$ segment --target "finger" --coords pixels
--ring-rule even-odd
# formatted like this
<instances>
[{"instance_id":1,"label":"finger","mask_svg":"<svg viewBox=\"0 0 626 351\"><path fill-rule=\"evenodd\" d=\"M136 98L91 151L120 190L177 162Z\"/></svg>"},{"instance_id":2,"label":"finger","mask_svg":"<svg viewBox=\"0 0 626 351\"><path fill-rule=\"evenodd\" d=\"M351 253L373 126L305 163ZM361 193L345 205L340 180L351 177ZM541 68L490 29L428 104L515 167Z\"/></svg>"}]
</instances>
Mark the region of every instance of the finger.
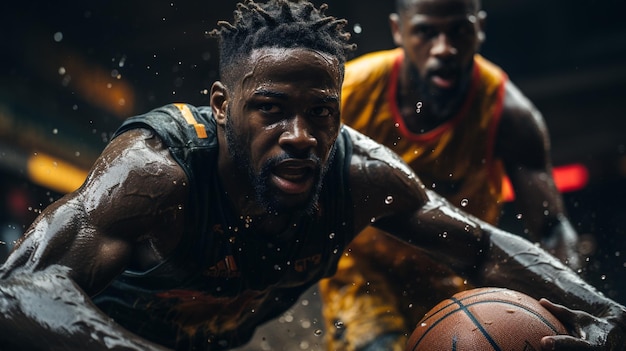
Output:
<instances>
[{"instance_id":1,"label":"finger","mask_svg":"<svg viewBox=\"0 0 626 351\"><path fill-rule=\"evenodd\" d=\"M588 341L578 338L570 336L562 335L558 335L556 336L547 336L542 338L541 343L542 350L546 351L551 350L559 350L563 351L572 350L572 351L577 350L581 351L588 350L596 350Z\"/></svg>"},{"instance_id":2,"label":"finger","mask_svg":"<svg viewBox=\"0 0 626 351\"><path fill-rule=\"evenodd\" d=\"M562 322L567 322L570 326L574 321L576 317L576 313L570 309L560 304L556 304L545 298L541 298L539 301L541 305L558 318Z\"/></svg>"}]
</instances>

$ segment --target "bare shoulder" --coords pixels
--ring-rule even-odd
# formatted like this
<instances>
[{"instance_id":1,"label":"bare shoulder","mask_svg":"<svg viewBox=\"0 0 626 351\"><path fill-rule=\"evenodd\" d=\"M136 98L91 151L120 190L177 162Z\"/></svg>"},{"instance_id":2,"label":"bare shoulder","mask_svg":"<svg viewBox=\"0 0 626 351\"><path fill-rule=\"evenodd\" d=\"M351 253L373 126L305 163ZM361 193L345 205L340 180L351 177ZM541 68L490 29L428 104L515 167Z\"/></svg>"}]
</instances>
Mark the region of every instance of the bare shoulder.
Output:
<instances>
[{"instance_id":1,"label":"bare shoulder","mask_svg":"<svg viewBox=\"0 0 626 351\"><path fill-rule=\"evenodd\" d=\"M350 174L353 198L356 209L356 224L362 221L366 222L400 212L409 212L420 208L427 200L424 186L408 165L396 154L386 147L374 141L368 137L348 127L343 127L348 130L353 142L353 151Z\"/></svg>"},{"instance_id":2,"label":"bare shoulder","mask_svg":"<svg viewBox=\"0 0 626 351\"><path fill-rule=\"evenodd\" d=\"M524 155L519 154L523 149L525 155L535 155L539 156L537 160L542 159L549 148L549 134L544 120L542 115L529 98L524 95L512 82L508 81L505 88L505 97L503 106L503 110L498 130L496 142L496 154L506 161L509 160L525 159Z\"/></svg>"},{"instance_id":3,"label":"bare shoulder","mask_svg":"<svg viewBox=\"0 0 626 351\"><path fill-rule=\"evenodd\" d=\"M92 220L98 225L105 227L126 226L130 225L140 227L144 230L163 223L158 222L173 219L182 215L178 213L183 207L188 193L186 176L183 170L173 158L167 148L153 131L146 129L133 129L123 133L111 141L97 160L81 190L81 195L85 199L86 213L96 210L97 216ZM115 232L119 230L126 232L129 228L107 228L107 231Z\"/></svg>"},{"instance_id":4,"label":"bare shoulder","mask_svg":"<svg viewBox=\"0 0 626 351\"><path fill-rule=\"evenodd\" d=\"M544 129L545 127L543 116L530 99L511 81L507 81L505 88L505 96L503 106L502 119L501 123L512 126L512 129L519 128L524 128L525 130L529 128L536 129Z\"/></svg>"}]
</instances>

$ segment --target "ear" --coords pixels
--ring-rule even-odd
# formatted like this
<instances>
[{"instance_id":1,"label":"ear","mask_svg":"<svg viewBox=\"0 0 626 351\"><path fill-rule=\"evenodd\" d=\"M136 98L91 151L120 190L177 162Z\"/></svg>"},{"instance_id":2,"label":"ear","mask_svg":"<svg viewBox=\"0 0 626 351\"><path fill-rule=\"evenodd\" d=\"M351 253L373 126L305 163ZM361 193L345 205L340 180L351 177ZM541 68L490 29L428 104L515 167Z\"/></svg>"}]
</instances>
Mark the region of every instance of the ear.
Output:
<instances>
[{"instance_id":1,"label":"ear","mask_svg":"<svg viewBox=\"0 0 626 351\"><path fill-rule=\"evenodd\" d=\"M228 95L228 91L225 85L221 81L217 81L212 84L211 90L210 103L214 117L218 125L225 125L226 121L227 112L229 96Z\"/></svg>"},{"instance_id":2,"label":"ear","mask_svg":"<svg viewBox=\"0 0 626 351\"><path fill-rule=\"evenodd\" d=\"M478 31L477 35L479 42L479 47L485 40L485 30L487 14L486 12L482 10L478 12L478 27L479 31Z\"/></svg>"},{"instance_id":3,"label":"ear","mask_svg":"<svg viewBox=\"0 0 626 351\"><path fill-rule=\"evenodd\" d=\"M397 46L402 46L402 37L401 30L400 17L397 13L393 13L389 15L389 21L391 32L394 42Z\"/></svg>"}]
</instances>

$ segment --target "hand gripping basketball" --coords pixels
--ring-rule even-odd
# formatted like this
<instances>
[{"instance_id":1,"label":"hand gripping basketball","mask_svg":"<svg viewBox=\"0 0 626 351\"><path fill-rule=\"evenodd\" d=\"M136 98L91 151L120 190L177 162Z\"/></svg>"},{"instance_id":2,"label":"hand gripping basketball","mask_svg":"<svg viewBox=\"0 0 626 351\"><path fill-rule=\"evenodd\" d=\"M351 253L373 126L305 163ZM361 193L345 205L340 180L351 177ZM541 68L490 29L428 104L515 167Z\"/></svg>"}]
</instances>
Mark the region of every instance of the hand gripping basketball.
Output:
<instances>
[{"instance_id":1,"label":"hand gripping basketball","mask_svg":"<svg viewBox=\"0 0 626 351\"><path fill-rule=\"evenodd\" d=\"M499 288L478 288L457 293L449 299L443 301L430 310L417 325L407 344L406 351L441 351L445 350L464 351L489 350L497 351L530 350L541 350L541 340L544 336L567 335L567 331L563 324L534 298L516 291Z\"/></svg>"}]
</instances>

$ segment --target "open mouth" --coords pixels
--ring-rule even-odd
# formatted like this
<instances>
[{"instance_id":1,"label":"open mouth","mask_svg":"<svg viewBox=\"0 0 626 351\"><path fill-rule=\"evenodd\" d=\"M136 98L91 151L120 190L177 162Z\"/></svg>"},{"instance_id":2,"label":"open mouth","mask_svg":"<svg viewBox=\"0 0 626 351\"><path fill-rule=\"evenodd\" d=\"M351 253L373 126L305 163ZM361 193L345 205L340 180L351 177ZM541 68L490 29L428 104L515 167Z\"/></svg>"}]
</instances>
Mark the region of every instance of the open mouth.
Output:
<instances>
[{"instance_id":1,"label":"open mouth","mask_svg":"<svg viewBox=\"0 0 626 351\"><path fill-rule=\"evenodd\" d=\"M445 89L449 89L453 87L454 87L456 81L455 79L437 75L433 75L431 80L434 85L439 88Z\"/></svg>"},{"instance_id":2,"label":"open mouth","mask_svg":"<svg viewBox=\"0 0 626 351\"><path fill-rule=\"evenodd\" d=\"M276 166L272 173L272 181L282 192L289 194L299 194L306 193L310 191L314 183L315 165L314 161L304 160L286 160Z\"/></svg>"},{"instance_id":3,"label":"open mouth","mask_svg":"<svg viewBox=\"0 0 626 351\"><path fill-rule=\"evenodd\" d=\"M458 82L458 76L459 78L458 70L451 66L440 66L436 68L433 67L430 71L428 75L429 79L431 83L435 88L444 89L451 89L455 87Z\"/></svg>"}]
</instances>

